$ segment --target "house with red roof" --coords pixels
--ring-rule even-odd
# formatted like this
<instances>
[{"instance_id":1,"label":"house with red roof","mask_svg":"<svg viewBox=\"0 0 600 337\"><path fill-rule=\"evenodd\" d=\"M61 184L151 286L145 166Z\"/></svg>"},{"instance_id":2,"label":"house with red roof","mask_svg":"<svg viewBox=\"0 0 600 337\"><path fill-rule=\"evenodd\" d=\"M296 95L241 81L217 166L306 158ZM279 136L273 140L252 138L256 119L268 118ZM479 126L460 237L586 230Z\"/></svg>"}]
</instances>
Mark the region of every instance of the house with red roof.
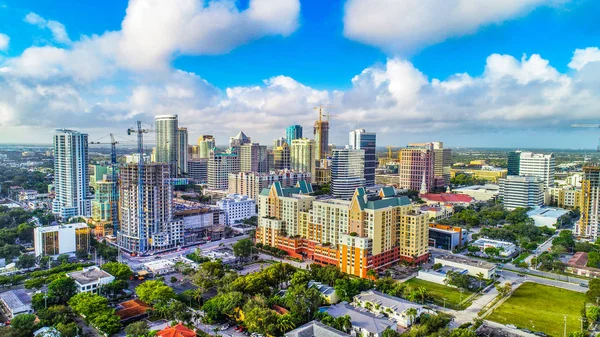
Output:
<instances>
[{"instance_id":1,"label":"house with red roof","mask_svg":"<svg viewBox=\"0 0 600 337\"><path fill-rule=\"evenodd\" d=\"M467 206L471 204L475 200L471 196L464 194L442 193L437 194L433 193L424 193L419 195L419 197L428 204L443 204Z\"/></svg>"},{"instance_id":2,"label":"house with red roof","mask_svg":"<svg viewBox=\"0 0 600 337\"><path fill-rule=\"evenodd\" d=\"M158 337L196 337L196 332L190 329L185 326L180 322L176 326L168 327L160 331L155 335Z\"/></svg>"}]
</instances>

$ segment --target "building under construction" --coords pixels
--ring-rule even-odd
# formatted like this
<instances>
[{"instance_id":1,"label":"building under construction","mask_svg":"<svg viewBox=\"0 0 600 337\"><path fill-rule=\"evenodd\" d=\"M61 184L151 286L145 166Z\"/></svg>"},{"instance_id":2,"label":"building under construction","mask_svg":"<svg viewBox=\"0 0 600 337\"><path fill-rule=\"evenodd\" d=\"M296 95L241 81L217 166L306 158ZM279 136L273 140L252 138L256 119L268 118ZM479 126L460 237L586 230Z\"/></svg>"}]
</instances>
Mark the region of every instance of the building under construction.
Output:
<instances>
[{"instance_id":1,"label":"building under construction","mask_svg":"<svg viewBox=\"0 0 600 337\"><path fill-rule=\"evenodd\" d=\"M319 120L315 121L314 128L315 152L315 160L319 161L326 158L328 150L329 142L329 130L330 128L328 120L323 120L322 107L319 107Z\"/></svg>"},{"instance_id":2,"label":"building under construction","mask_svg":"<svg viewBox=\"0 0 600 337\"><path fill-rule=\"evenodd\" d=\"M120 224L120 230L118 234L118 245L127 252L136 254L162 250L175 247L183 243L183 232L181 222L173 220L172 186L170 182L170 171L169 164L155 163L157 164L129 165L120 169L120 200L119 204ZM142 174L138 174L141 168ZM141 181L142 187L138 186Z\"/></svg>"}]
</instances>

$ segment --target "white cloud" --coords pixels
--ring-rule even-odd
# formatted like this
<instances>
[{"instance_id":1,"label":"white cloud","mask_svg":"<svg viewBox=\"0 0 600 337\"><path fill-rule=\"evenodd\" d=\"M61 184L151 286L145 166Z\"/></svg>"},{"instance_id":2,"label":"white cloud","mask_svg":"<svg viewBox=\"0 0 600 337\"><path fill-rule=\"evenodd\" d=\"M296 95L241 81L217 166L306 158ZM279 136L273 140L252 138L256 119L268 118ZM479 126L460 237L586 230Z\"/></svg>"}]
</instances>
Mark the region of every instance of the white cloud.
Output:
<instances>
[{"instance_id":1,"label":"white cloud","mask_svg":"<svg viewBox=\"0 0 600 337\"><path fill-rule=\"evenodd\" d=\"M212 1L208 2L200 0L174 0L170 1L154 0L131 0L127 9L127 14L122 23L122 38L119 44L119 61L127 67L138 70L154 69L167 66L172 57L177 54L197 55L202 54L219 54L228 52L238 46L267 35L289 35L297 28L300 10L299 0L251 0L248 9L240 11L233 0Z\"/></svg>"},{"instance_id":2,"label":"white cloud","mask_svg":"<svg viewBox=\"0 0 600 337\"><path fill-rule=\"evenodd\" d=\"M527 13L537 6L557 4L568 0L436 0L348 0L345 5L344 22L344 35L348 38L379 47L387 51L395 52L408 50L437 43L452 37L461 36L473 33L479 28L486 25L498 23Z\"/></svg>"},{"instance_id":3,"label":"white cloud","mask_svg":"<svg viewBox=\"0 0 600 337\"><path fill-rule=\"evenodd\" d=\"M43 29L48 29L51 31L54 41L65 44L70 44L71 42L69 37L63 24L57 21L51 20L47 20L35 13L31 12L25 16L24 21L30 24L35 25Z\"/></svg>"},{"instance_id":4,"label":"white cloud","mask_svg":"<svg viewBox=\"0 0 600 337\"><path fill-rule=\"evenodd\" d=\"M0 51L6 51L8 48L10 40L10 38L8 35L1 33L0 34Z\"/></svg>"},{"instance_id":5,"label":"white cloud","mask_svg":"<svg viewBox=\"0 0 600 337\"><path fill-rule=\"evenodd\" d=\"M580 70L587 64L592 62L596 62L600 61L600 51L598 47L589 47L584 49L576 49L573 56L572 61L567 65L573 69Z\"/></svg>"}]
</instances>

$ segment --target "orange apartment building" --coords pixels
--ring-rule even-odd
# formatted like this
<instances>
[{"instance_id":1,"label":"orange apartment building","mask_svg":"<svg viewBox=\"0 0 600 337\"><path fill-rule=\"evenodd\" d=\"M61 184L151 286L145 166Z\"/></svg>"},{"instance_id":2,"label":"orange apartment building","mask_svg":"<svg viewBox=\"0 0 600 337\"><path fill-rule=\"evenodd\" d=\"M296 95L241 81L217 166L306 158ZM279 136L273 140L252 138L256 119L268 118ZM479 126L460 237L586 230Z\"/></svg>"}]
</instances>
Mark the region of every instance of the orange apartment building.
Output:
<instances>
[{"instance_id":1,"label":"orange apartment building","mask_svg":"<svg viewBox=\"0 0 600 337\"><path fill-rule=\"evenodd\" d=\"M402 260L417 263L426 261L428 257L428 216L417 209L407 197L396 197L394 189L390 187L383 188L377 196L368 196L363 188L358 188L351 200L331 199L318 199L310 194L313 188L307 183L303 181L293 188L283 188L277 181L268 189L264 189L258 197L259 223L256 234L257 242L283 249L292 257L311 260L320 264L337 265L343 272L365 278L369 269L377 270L384 269Z\"/></svg>"}]
</instances>

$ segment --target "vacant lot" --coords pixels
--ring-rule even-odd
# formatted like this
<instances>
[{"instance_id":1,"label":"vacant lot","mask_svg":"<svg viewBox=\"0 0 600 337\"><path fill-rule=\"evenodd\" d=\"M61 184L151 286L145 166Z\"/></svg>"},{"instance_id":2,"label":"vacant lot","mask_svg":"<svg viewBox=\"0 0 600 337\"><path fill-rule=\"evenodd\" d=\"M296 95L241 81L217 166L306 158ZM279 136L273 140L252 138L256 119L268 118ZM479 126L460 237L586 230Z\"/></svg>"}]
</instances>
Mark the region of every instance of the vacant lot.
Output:
<instances>
[{"instance_id":1,"label":"vacant lot","mask_svg":"<svg viewBox=\"0 0 600 337\"><path fill-rule=\"evenodd\" d=\"M511 297L492 313L487 319L504 324L513 324L521 328L526 328L533 331L540 331L552 336L563 336L564 323L564 316L567 316L567 333L579 330L580 324L579 320L581 309L586 298L585 294L554 287L529 282L522 285L513 293Z\"/></svg>"},{"instance_id":2,"label":"vacant lot","mask_svg":"<svg viewBox=\"0 0 600 337\"><path fill-rule=\"evenodd\" d=\"M443 285L415 278L413 278L405 282L409 285L414 288L422 287L426 288L430 298L436 304L440 306L444 306L444 298L446 299L445 303L446 307L458 310L461 310L465 308L459 308L458 305L461 301L465 299L473 293L465 290L461 295L460 291L456 288Z\"/></svg>"}]
</instances>

